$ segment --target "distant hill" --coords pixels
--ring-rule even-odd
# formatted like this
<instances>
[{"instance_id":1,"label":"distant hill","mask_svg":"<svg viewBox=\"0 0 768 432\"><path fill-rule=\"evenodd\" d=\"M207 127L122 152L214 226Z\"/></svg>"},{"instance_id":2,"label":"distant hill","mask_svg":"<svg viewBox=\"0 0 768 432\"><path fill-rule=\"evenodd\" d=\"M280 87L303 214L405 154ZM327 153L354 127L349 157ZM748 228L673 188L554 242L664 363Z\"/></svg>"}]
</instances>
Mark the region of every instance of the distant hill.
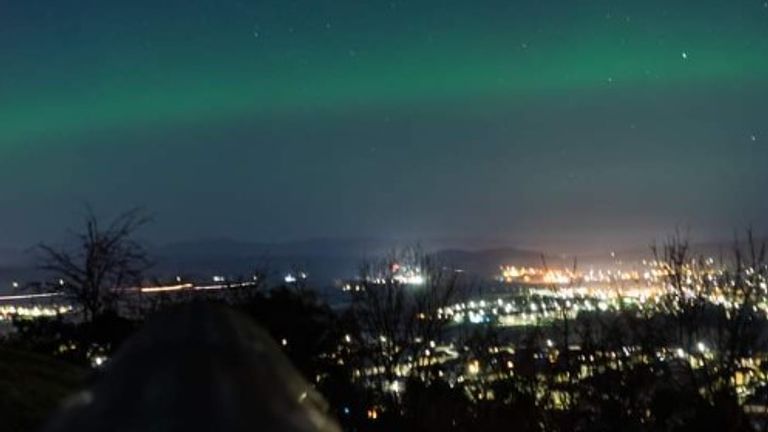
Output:
<instances>
[{"instance_id":1,"label":"distant hill","mask_svg":"<svg viewBox=\"0 0 768 432\"><path fill-rule=\"evenodd\" d=\"M173 256L181 254L185 256L216 257L247 256L259 257L267 255L278 257L299 255L308 256L346 256L352 254L362 255L382 253L396 246L395 242L373 239L315 239L289 242L273 243L250 242L227 239L209 239L174 243L155 248L154 252L163 255Z\"/></svg>"},{"instance_id":2,"label":"distant hill","mask_svg":"<svg viewBox=\"0 0 768 432\"><path fill-rule=\"evenodd\" d=\"M341 240L319 239L280 243L269 243L247 242L224 239L213 239L175 243L156 248L151 251L157 262L157 270L164 272L176 272L191 276L209 276L216 274L227 276L247 276L248 272L261 271L282 274L295 270L305 271L323 283L329 283L336 278L348 278L356 275L363 260L384 255L397 246L395 243L372 239L353 239Z\"/></svg>"},{"instance_id":3,"label":"distant hill","mask_svg":"<svg viewBox=\"0 0 768 432\"><path fill-rule=\"evenodd\" d=\"M207 239L181 242L149 247L149 253L156 265L150 273L154 276L168 278L178 275L202 280L218 275L233 277L246 277L255 272L266 271L274 277L279 278L292 271L308 272L313 284L322 288L333 284L335 280L356 277L363 261L379 258L399 248L413 246L414 242L369 238L335 239L321 238L298 241L274 243L240 241L228 239ZM610 252L578 256L547 254L534 250L509 247L465 247L472 242L443 240L425 242L421 244L425 252L433 253L442 264L461 269L481 277L490 277L497 274L501 265L538 266L542 264L542 255L550 267L572 267L575 258L580 269L609 266L636 266L644 259L653 258L648 245L618 250L611 256ZM0 247L0 293L8 293L12 280L27 281L42 277L32 264L30 254ZM693 254L729 259L732 255L732 244L728 242L693 244Z\"/></svg>"},{"instance_id":4,"label":"distant hill","mask_svg":"<svg viewBox=\"0 0 768 432\"><path fill-rule=\"evenodd\" d=\"M491 249L471 250L451 249L438 251L434 254L441 262L481 276L488 276L498 274L500 266L505 265L530 266L539 266L542 262L542 252L512 248L495 248Z\"/></svg>"},{"instance_id":5,"label":"distant hill","mask_svg":"<svg viewBox=\"0 0 768 432\"><path fill-rule=\"evenodd\" d=\"M652 243L644 246L632 248L616 250L613 256L609 253L598 255L587 255L578 257L580 263L585 265L604 266L619 264L633 266L638 264L645 260L654 259L654 254L652 250ZM718 262L731 263L734 258L734 241L722 241L718 242L711 242L691 243L689 250L689 254L691 258L699 257L712 258ZM660 239L656 244L660 254L663 254L664 239ZM742 248L742 253L746 252L746 245L742 234L740 247ZM756 243L764 242L768 242L768 239L756 239Z\"/></svg>"},{"instance_id":6,"label":"distant hill","mask_svg":"<svg viewBox=\"0 0 768 432\"><path fill-rule=\"evenodd\" d=\"M349 239L345 240L318 239L304 241L270 244L223 240L206 240L171 244L155 250L160 270L174 271L189 275L241 275L245 272L265 269L280 274L296 269L309 273L312 279L322 284L329 284L339 278L349 278L357 276L361 265L365 260L379 258L403 245L393 241L370 239ZM453 249L437 249L425 244L424 251L435 255L440 263L484 276L496 274L501 264L536 265L541 263L541 252L508 248L500 248L475 250Z\"/></svg>"}]
</instances>

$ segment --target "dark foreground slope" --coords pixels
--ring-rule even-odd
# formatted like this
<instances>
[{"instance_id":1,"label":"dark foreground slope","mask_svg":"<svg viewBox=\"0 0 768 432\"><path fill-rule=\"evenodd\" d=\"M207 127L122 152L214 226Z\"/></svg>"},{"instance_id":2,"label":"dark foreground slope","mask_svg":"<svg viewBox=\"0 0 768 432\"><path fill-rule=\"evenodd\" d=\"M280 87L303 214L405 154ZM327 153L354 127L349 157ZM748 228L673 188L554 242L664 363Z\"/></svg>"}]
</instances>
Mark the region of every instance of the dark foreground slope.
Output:
<instances>
[{"instance_id":1,"label":"dark foreground slope","mask_svg":"<svg viewBox=\"0 0 768 432\"><path fill-rule=\"evenodd\" d=\"M0 347L0 413L1 431L36 431L66 397L72 394L83 382L86 375L85 370L46 357Z\"/></svg>"}]
</instances>

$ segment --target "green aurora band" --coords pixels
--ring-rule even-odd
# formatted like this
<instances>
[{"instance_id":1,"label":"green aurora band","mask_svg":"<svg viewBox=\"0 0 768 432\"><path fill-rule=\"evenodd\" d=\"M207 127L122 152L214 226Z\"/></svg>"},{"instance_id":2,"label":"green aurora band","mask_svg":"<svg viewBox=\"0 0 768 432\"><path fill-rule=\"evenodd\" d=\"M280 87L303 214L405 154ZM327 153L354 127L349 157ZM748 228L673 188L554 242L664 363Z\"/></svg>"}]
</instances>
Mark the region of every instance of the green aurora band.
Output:
<instances>
[{"instance_id":1,"label":"green aurora band","mask_svg":"<svg viewBox=\"0 0 768 432\"><path fill-rule=\"evenodd\" d=\"M57 50L50 33L17 47L5 61L12 66L0 72L0 150L44 140L72 139L96 131L181 126L200 123L215 124L234 119L289 117L298 113L346 113L368 108L394 109L445 104L508 102L577 91L604 91L614 88L642 92L685 86L762 86L768 79L768 39L764 30L768 14L746 19L741 15L718 25L729 31L713 31L711 24L717 9L711 8L687 21L671 19L649 32L652 18L592 15L508 26L495 20L484 26L483 19L470 19L467 24L451 32L449 22L428 25L430 31L417 31L405 24L419 25L419 19L399 20L395 32L388 33L373 17L360 18L372 28L351 40L346 34L334 37L333 28L289 34L257 30L245 18L231 28L216 21L186 43L183 36L193 34L196 28L182 26L171 31L111 37L119 42L111 46L89 42ZM98 38L105 25L84 29L82 38ZM139 50L140 42L149 40L153 43ZM756 12L763 12L762 4L754 3Z\"/></svg>"}]
</instances>

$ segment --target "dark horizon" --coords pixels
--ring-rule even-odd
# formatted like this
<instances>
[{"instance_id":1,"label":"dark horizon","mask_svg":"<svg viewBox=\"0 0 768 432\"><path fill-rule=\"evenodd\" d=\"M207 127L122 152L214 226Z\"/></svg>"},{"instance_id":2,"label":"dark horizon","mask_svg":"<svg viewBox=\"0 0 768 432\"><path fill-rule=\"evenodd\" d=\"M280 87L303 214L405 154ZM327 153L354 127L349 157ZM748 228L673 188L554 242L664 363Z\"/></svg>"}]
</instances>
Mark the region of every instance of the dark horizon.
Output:
<instances>
[{"instance_id":1,"label":"dark horizon","mask_svg":"<svg viewBox=\"0 0 768 432\"><path fill-rule=\"evenodd\" d=\"M214 247L213 252L217 253L216 246L222 246L226 248L255 248L279 254L282 249L307 247L318 252L325 246L329 246L328 255L334 255L336 250L348 248L355 250L375 252L390 251L405 248L417 247L429 251L449 251L478 252L498 250L514 250L544 254L548 256L579 257L592 257L614 253L650 253L653 244L663 244L668 238L676 233L682 233L695 247L704 248L722 247L728 248L737 240L745 240L747 229L754 229L750 226L730 230L730 235L724 234L718 237L704 237L696 235L696 231L673 228L643 240L633 241L610 244L591 241L580 244L575 241L534 242L496 238L445 237L441 238L391 238L370 236L366 237L338 237L323 236L271 241L263 241L221 236L215 236L172 240L162 242L154 241L148 236L138 234L138 238L152 250L159 250L199 245L209 245ZM76 224L52 239L45 239L26 245L0 245L0 259L10 259L12 263L18 262L18 257L30 255L39 244L52 244L64 246L71 244L73 238L69 233L79 228ZM758 238L766 237L761 231L754 231Z\"/></svg>"}]
</instances>

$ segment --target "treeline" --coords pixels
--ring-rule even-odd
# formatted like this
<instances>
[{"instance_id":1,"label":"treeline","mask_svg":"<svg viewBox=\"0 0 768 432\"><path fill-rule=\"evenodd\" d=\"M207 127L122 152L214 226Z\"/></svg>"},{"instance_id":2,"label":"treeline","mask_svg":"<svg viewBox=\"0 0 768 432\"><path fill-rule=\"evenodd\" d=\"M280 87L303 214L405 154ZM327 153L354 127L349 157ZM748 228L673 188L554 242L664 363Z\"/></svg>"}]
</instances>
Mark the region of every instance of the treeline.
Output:
<instances>
[{"instance_id":1,"label":"treeline","mask_svg":"<svg viewBox=\"0 0 768 432\"><path fill-rule=\"evenodd\" d=\"M221 291L140 294L122 292L119 288L139 286L145 279L149 261L141 245L132 240L135 231L147 221L139 212L130 212L104 228L90 216L76 248L68 253L48 246L41 247L41 266L50 272L52 284L43 284L35 289L61 291L76 308L77 320L70 315L13 322L17 331L5 342L9 345L87 365L109 358L146 318L182 302L207 301L227 304L250 316L270 333L297 367L328 400L343 429L350 431L454 431L703 430L745 431L768 428L766 405L766 281L768 277L764 247L748 232L744 241L734 243L732 260L716 264L693 254L685 236L675 235L653 251L664 273L665 294L653 300L652 305L622 304L615 310L573 313L566 301L554 323L509 330L490 324L458 325L442 312L445 307L465 299L474 286L464 275L436 262L428 255L412 250L364 265L347 308L335 311L302 282L270 286L258 276L251 283ZM396 263L407 262L423 275L422 283L414 287L397 278Z\"/></svg>"}]
</instances>

